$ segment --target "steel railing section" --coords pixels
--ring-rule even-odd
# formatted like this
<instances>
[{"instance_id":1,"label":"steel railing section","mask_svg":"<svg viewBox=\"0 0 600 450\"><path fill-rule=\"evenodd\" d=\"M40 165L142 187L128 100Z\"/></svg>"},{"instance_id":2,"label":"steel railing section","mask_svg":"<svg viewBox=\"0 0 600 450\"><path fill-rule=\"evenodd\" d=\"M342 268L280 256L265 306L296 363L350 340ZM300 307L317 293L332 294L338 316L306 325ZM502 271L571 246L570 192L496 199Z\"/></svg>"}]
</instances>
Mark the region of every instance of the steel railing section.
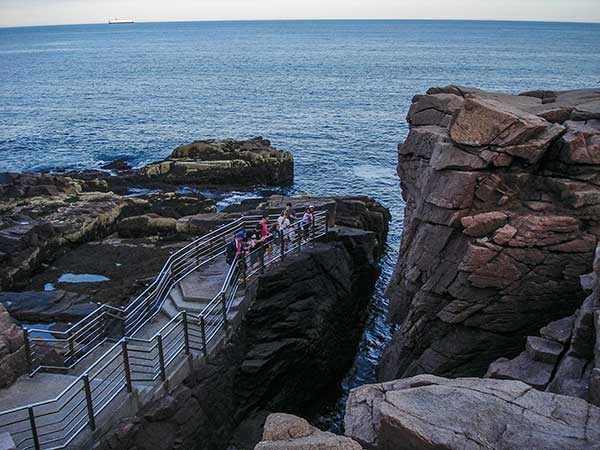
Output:
<instances>
[{"instance_id":1,"label":"steel railing section","mask_svg":"<svg viewBox=\"0 0 600 450\"><path fill-rule=\"evenodd\" d=\"M213 347L226 336L232 314L232 309L241 289L249 279L271 265L284 260L287 254L300 251L304 245L327 234L327 217L326 211L317 211L310 225L299 221L282 231L273 241L234 261L229 268L221 289L198 316L182 311L168 322L149 340L126 335L117 340L112 347L55 398L0 413L0 431L9 431L18 449L65 449L86 429L94 431L99 421L111 414L106 409L120 397L124 401L134 388L134 384L150 384L163 383L168 386L169 375L177 364L192 356L208 357ZM40 351L43 339L32 336L34 331L53 334L64 350L65 360L79 360L113 333L119 330L137 330L159 311L171 287L189 273L191 267L198 268L223 253L227 241L222 237L230 237L233 232L258 222L259 216L245 216L193 242L171 255L155 280L144 292L123 309L103 305L65 332L48 332L44 330L30 330L29 340L34 351ZM194 264L189 263L190 258L196 259Z\"/></svg>"}]
</instances>

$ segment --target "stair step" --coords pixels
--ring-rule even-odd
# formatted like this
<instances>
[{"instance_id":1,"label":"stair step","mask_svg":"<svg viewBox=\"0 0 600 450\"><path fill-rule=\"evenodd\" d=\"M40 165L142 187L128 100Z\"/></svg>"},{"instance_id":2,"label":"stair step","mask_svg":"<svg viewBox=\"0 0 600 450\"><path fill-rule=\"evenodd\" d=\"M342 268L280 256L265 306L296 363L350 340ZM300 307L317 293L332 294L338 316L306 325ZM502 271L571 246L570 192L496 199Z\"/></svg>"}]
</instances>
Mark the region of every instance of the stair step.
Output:
<instances>
[{"instance_id":1,"label":"stair step","mask_svg":"<svg viewBox=\"0 0 600 450\"><path fill-rule=\"evenodd\" d=\"M168 317L170 319L176 316L180 312L179 310L173 301L173 299L169 296L163 304L162 309L162 310Z\"/></svg>"}]
</instances>

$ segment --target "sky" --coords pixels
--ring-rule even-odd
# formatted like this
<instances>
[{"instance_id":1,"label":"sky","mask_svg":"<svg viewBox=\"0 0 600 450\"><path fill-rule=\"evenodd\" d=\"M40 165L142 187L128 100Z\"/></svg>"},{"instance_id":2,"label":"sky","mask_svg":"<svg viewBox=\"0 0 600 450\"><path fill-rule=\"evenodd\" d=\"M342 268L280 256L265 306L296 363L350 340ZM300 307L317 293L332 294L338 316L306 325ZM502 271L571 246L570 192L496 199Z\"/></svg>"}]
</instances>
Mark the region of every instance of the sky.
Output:
<instances>
[{"instance_id":1,"label":"sky","mask_svg":"<svg viewBox=\"0 0 600 450\"><path fill-rule=\"evenodd\" d=\"M600 0L0 0L0 26L15 26L102 23L113 17L130 18L138 22L222 20L318 19L459 19L600 22Z\"/></svg>"}]
</instances>

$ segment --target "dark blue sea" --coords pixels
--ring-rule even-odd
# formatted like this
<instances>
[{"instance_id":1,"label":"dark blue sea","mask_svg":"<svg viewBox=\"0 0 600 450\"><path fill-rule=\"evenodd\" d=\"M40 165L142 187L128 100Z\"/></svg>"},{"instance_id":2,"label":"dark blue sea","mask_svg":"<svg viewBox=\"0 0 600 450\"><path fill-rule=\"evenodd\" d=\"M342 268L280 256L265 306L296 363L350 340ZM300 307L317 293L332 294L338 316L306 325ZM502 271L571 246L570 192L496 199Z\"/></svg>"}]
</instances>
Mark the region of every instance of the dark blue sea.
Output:
<instances>
[{"instance_id":1,"label":"dark blue sea","mask_svg":"<svg viewBox=\"0 0 600 450\"><path fill-rule=\"evenodd\" d=\"M394 218L387 254L355 365L316 417L318 424L338 432L345 394L352 386L374 381L374 366L391 332L383 319L387 305L382 293L395 263L401 234L403 205L395 172L396 146L407 134L405 117L412 96L432 86L459 84L514 93L535 89L567 89L600 86L600 24L440 21L269 21L247 22L145 23L117 26L95 25L13 28L0 28L0 172L67 168L91 168L121 157L136 165L166 157L174 147L200 138L246 138L260 135L270 139L275 146L293 151L296 161L296 179L292 192L322 194L369 194L391 208Z\"/></svg>"}]
</instances>

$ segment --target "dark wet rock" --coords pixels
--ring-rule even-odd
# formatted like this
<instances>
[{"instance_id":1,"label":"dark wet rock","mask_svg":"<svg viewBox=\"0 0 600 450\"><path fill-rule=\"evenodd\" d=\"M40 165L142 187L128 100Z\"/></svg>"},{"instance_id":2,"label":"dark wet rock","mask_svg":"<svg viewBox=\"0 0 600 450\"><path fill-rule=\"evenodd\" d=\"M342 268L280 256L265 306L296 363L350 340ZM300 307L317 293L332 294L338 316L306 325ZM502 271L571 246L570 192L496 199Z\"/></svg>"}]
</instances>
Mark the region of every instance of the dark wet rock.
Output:
<instances>
[{"instance_id":1,"label":"dark wet rock","mask_svg":"<svg viewBox=\"0 0 600 450\"><path fill-rule=\"evenodd\" d=\"M14 318L22 322L29 323L74 322L83 318L97 308L97 304L91 301L88 296L81 294L59 290L43 292L34 291L26 292L0 292L0 302L9 312Z\"/></svg>"},{"instance_id":2,"label":"dark wet rock","mask_svg":"<svg viewBox=\"0 0 600 450\"><path fill-rule=\"evenodd\" d=\"M10 386L18 377L27 372L26 354L25 356L23 330L15 324L6 308L0 302L0 389Z\"/></svg>"},{"instance_id":3,"label":"dark wet rock","mask_svg":"<svg viewBox=\"0 0 600 450\"><path fill-rule=\"evenodd\" d=\"M145 409L131 426L132 434L120 441L135 442L138 450L154 449L156 436L164 433L164 441L170 443L179 438L181 446L209 450L226 447L233 440L243 449L251 449L257 442L249 442L249 436L260 437L260 431L252 428L262 426L260 417L264 411L282 411L297 413L311 404L331 388L331 384L342 376L350 366L361 331L357 324L362 321L379 270L373 256L377 238L374 232L342 228L332 230L328 238L288 258L281 264L270 268L248 287L252 302L243 322L226 347L208 360L195 365L191 375L171 395L177 405L172 408L172 399L158 398ZM349 443L348 439L324 435L327 443ZM244 423L244 440L232 435ZM149 421L144 415L154 418L162 414L163 420ZM126 449L125 445L114 445L110 449ZM105 442L117 441L109 436ZM298 448L295 441L290 448Z\"/></svg>"},{"instance_id":4,"label":"dark wet rock","mask_svg":"<svg viewBox=\"0 0 600 450\"><path fill-rule=\"evenodd\" d=\"M102 166L101 168L107 170L113 170L118 172L123 171L131 170L131 168L128 162L124 160L120 159L118 159Z\"/></svg>"},{"instance_id":5,"label":"dark wet rock","mask_svg":"<svg viewBox=\"0 0 600 450\"><path fill-rule=\"evenodd\" d=\"M362 448L358 443L347 437L339 436L329 432L324 432L310 425L306 420L289 414L277 413L268 416L265 423L262 441L256 445L255 450L361 450Z\"/></svg>"},{"instance_id":6,"label":"dark wet rock","mask_svg":"<svg viewBox=\"0 0 600 450\"><path fill-rule=\"evenodd\" d=\"M519 448L570 449L586 449L597 448L600 437L600 409L581 399L541 392L524 383L517 381L465 378L453 380L427 375L373 385L367 385L352 390L346 406L345 425L346 434L367 448L376 449L515 449Z\"/></svg>"},{"instance_id":7,"label":"dark wet rock","mask_svg":"<svg viewBox=\"0 0 600 450\"><path fill-rule=\"evenodd\" d=\"M224 140L214 140L196 141L191 144L176 148L168 158L163 161L146 165L139 172L139 176L143 179L175 183L189 183L211 185L281 185L290 184L293 180L293 157L291 153L274 148L269 141L261 138L255 138L246 141Z\"/></svg>"},{"instance_id":8,"label":"dark wet rock","mask_svg":"<svg viewBox=\"0 0 600 450\"><path fill-rule=\"evenodd\" d=\"M57 289L89 296L95 302L107 303L118 307L127 303L145 289L160 271L169 255L190 241L178 241L164 240L157 237L130 239L124 239L116 237L109 237L101 240L85 243L67 251L54 259L48 267L31 277L26 284L19 285L22 289L43 291L49 283ZM71 283L58 281L64 273L98 275L108 278L108 281Z\"/></svg>"},{"instance_id":9,"label":"dark wet rock","mask_svg":"<svg viewBox=\"0 0 600 450\"><path fill-rule=\"evenodd\" d=\"M539 329L551 322L573 314L586 296L578 277L590 271L595 247L600 236L600 165L597 160L600 131L600 121L574 113L580 107L591 114L593 102L600 100L600 89L558 92L532 92L519 96L488 92L459 86L429 89L428 95L414 97L409 115L410 133L398 150L398 172L406 205L399 261L387 292L390 302L390 320L400 326L384 353L378 372L381 381L425 373L452 376L483 375L491 362L500 357L514 358L524 349L525 337L537 335ZM589 337L586 333L578 352L589 353ZM580 331L589 330L590 314Z\"/></svg>"}]
</instances>

